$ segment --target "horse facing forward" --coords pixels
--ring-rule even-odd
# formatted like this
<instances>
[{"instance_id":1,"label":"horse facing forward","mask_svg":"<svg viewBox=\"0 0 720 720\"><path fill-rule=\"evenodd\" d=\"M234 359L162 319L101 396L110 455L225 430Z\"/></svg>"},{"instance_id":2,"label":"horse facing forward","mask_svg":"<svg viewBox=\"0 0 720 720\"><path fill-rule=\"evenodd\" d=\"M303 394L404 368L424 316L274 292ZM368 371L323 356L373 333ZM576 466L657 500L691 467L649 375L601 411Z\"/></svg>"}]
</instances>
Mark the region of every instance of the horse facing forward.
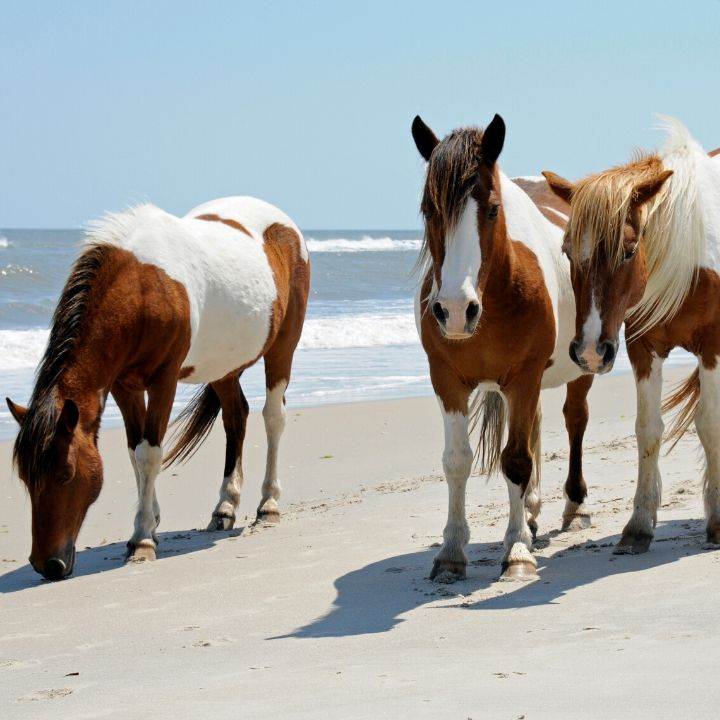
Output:
<instances>
[{"instance_id":1,"label":"horse facing forward","mask_svg":"<svg viewBox=\"0 0 720 720\"><path fill-rule=\"evenodd\" d=\"M278 445L285 423L284 395L290 376L293 355L302 331L309 289L309 261L303 237L293 222L277 208L255 198L235 197L207 202L180 219L148 204L111 216L94 225L86 238L87 246L73 267L54 314L48 345L39 368L28 408L6 401L20 428L14 447L14 459L32 502L32 567L50 580L66 577L73 569L77 536L89 506L98 498L104 477L97 443L101 417L108 392L114 396L123 418L140 500L127 553L132 560L155 559L160 512L154 485L163 461L162 447L178 382L206 383L181 417L186 423L166 462L189 456L205 437L221 409L226 436L225 468L218 502L208 529L232 528L243 482L241 456L249 407L238 382L242 371L264 357L267 397L263 411L268 442L266 470L258 516L277 516L280 488L277 478Z\"/></svg>"},{"instance_id":2,"label":"horse facing forward","mask_svg":"<svg viewBox=\"0 0 720 720\"><path fill-rule=\"evenodd\" d=\"M682 408L668 438L677 441L694 420L706 457L704 488L707 540L720 545L720 313L720 149L708 155L677 120L666 118L667 142L659 154L643 154L631 162L589 177L574 184L551 172L544 173L553 191L572 207L564 247L570 258L577 305L576 334L569 352L582 369L603 374L611 369L621 326L625 321L627 349L636 380L637 396L636 433L639 463L633 513L614 552L619 553L642 553L650 548L661 498L661 479L658 461L664 426L661 411ZM678 345L698 356L699 366L686 382L661 405L662 366L670 351Z\"/></svg>"},{"instance_id":3,"label":"horse facing forward","mask_svg":"<svg viewBox=\"0 0 720 720\"><path fill-rule=\"evenodd\" d=\"M574 333L575 307L568 262L561 253L563 217L551 208L539 209L525 192L500 171L496 162L504 144L505 124L497 114L484 132L473 127L456 130L440 142L418 116L411 127L416 146L428 164L421 209L425 220L424 278L416 300L416 315L423 346L428 356L432 384L439 400L445 435L443 465L449 489L449 509L443 545L434 562L431 578L443 575L448 579L465 575L467 561L464 550L470 536L465 514L465 491L473 460L469 439L470 396L477 389L483 392L481 446L486 471L500 465L507 481L510 509L502 574L503 578L536 578L536 561L531 553L540 505L540 388L567 384L567 399L563 409L570 442L570 462L562 527L573 530L590 524L585 502L587 490L582 473L582 439L588 422L587 394L593 380L568 358L567 348ZM507 402L509 440L500 454Z\"/></svg>"}]
</instances>

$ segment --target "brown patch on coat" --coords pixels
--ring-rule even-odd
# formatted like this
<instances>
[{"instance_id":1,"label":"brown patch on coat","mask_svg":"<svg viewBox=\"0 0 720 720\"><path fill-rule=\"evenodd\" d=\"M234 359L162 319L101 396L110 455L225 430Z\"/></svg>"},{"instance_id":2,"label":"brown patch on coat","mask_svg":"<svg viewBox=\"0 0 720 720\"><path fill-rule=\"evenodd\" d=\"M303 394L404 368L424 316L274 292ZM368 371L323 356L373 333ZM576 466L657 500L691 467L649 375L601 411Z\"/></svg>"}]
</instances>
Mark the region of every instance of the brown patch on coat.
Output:
<instances>
[{"instance_id":1,"label":"brown patch on coat","mask_svg":"<svg viewBox=\"0 0 720 720\"><path fill-rule=\"evenodd\" d=\"M709 152L708 154L710 157L714 157L718 155L720 155L720 148L716 148L716 149Z\"/></svg>"},{"instance_id":2,"label":"brown patch on coat","mask_svg":"<svg viewBox=\"0 0 720 720\"><path fill-rule=\"evenodd\" d=\"M545 218L560 228L564 230L567 224L567 219L570 212L570 206L564 201L559 198L550 188L545 178L540 177L536 179L526 178L513 178L513 182L521 188L533 201Z\"/></svg>"},{"instance_id":3,"label":"brown patch on coat","mask_svg":"<svg viewBox=\"0 0 720 720\"><path fill-rule=\"evenodd\" d=\"M207 221L212 221L219 222L236 229L251 237L252 235L241 223L233 219L225 218L221 217L216 214L209 213L196 216L195 219Z\"/></svg>"}]
</instances>

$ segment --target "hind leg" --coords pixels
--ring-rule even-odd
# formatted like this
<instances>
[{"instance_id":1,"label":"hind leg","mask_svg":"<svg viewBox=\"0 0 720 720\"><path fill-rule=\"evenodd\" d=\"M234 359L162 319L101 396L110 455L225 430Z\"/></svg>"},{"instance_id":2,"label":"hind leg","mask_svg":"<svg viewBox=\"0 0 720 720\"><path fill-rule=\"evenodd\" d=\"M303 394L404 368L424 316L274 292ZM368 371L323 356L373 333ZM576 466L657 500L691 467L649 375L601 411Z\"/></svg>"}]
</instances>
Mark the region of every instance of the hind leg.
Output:
<instances>
[{"instance_id":1,"label":"hind leg","mask_svg":"<svg viewBox=\"0 0 720 720\"><path fill-rule=\"evenodd\" d=\"M236 511L239 506L243 482L242 461L242 452L246 429L249 406L241 388L238 374L233 374L211 384L220 400L222 409L222 418L226 436L226 450L224 471L219 500L213 513L207 531L229 530L233 528L236 517Z\"/></svg>"},{"instance_id":2,"label":"hind leg","mask_svg":"<svg viewBox=\"0 0 720 720\"><path fill-rule=\"evenodd\" d=\"M582 470L582 444L589 417L587 396L595 376L585 375L567 384L567 392L563 412L570 445L568 476L564 488L566 501L562 519L562 531L576 531L590 527L591 515L586 505L587 489Z\"/></svg>"},{"instance_id":3,"label":"hind leg","mask_svg":"<svg viewBox=\"0 0 720 720\"><path fill-rule=\"evenodd\" d=\"M148 388L148 404L142 436L134 451L135 462L138 484L138 495L139 501L134 523L134 531L128 543L128 559L132 561L154 560L156 556L156 540L155 531L158 523L159 513L155 491L155 482L162 465L162 443L167 427L175 394L177 374L177 367L160 375Z\"/></svg>"},{"instance_id":4,"label":"hind leg","mask_svg":"<svg viewBox=\"0 0 720 720\"><path fill-rule=\"evenodd\" d=\"M720 425L720 368L708 369L701 362L699 366L700 390L700 397L695 419L696 428L706 455L706 464L704 478L704 501L705 507L707 539L709 543L720 544L720 446L718 432Z\"/></svg>"},{"instance_id":5,"label":"hind leg","mask_svg":"<svg viewBox=\"0 0 720 720\"><path fill-rule=\"evenodd\" d=\"M525 493L525 505L527 516L527 522L532 534L533 541L537 538L538 524L537 519L540 513L542 504L541 497L541 461L542 457L541 446L541 436L542 414L540 402L538 406L533 424L530 442L531 452L533 456L533 470L530 482Z\"/></svg>"}]
</instances>

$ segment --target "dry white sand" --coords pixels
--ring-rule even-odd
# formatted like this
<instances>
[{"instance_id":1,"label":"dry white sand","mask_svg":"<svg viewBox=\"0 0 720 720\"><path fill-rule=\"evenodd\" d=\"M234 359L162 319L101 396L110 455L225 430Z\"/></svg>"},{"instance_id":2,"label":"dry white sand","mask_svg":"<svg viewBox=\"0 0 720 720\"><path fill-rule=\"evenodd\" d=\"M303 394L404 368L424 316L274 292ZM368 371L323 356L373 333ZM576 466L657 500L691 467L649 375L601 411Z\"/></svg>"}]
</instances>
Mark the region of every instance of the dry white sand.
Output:
<instances>
[{"instance_id":1,"label":"dry white sand","mask_svg":"<svg viewBox=\"0 0 720 720\"><path fill-rule=\"evenodd\" d=\"M497 583L507 508L503 479L472 478L467 499L472 533L468 579L447 587L426 580L445 520L446 489L440 474L441 422L434 398L290 411L281 458L284 516L278 526L251 527L265 457L261 418L251 416L246 453L246 486L235 532L201 533L217 498L223 457L223 438L220 426L193 461L160 477L161 543L157 562L124 566L122 559L134 509L135 489L121 430L102 434L106 483L80 534L75 575L62 583L44 583L29 567L29 500L9 469L9 443L0 447L0 659L0 718L301 718L717 718L720 695L713 671L720 660L718 592L720 552L705 548L697 438L689 435L662 463L665 491L654 545L644 556L613 556L610 551L630 513L635 478L634 385L628 376L598 379L591 397L591 421L584 448L594 526L577 534L558 534L568 453L559 392L545 393L543 508L537 554L541 579L531 584ZM671 382L689 373L674 370Z\"/></svg>"}]
</instances>

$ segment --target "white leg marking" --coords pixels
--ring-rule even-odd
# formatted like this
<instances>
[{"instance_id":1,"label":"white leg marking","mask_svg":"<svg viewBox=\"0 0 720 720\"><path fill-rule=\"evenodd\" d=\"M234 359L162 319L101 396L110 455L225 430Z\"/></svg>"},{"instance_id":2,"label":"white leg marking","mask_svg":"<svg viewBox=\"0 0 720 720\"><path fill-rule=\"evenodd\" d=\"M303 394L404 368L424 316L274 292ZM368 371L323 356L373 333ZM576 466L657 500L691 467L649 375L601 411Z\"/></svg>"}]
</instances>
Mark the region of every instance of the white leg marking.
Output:
<instances>
[{"instance_id":1,"label":"white leg marking","mask_svg":"<svg viewBox=\"0 0 720 720\"><path fill-rule=\"evenodd\" d=\"M623 540L618 548L633 546L636 551L646 550L653 535L657 517L657 510L661 500L662 484L658 461L664 426L661 411L662 373L663 359L653 355L649 377L636 381L637 395L637 415L635 428L638 447L638 478L632 515L623 532Z\"/></svg>"},{"instance_id":2,"label":"white leg marking","mask_svg":"<svg viewBox=\"0 0 720 720\"><path fill-rule=\"evenodd\" d=\"M135 463L138 485L138 509L135 517L134 532L131 540L131 544L155 548L155 543L152 536L156 526L156 514L157 502L155 496L155 481L162 465L162 449L158 446L151 446L147 440L143 440L135 449Z\"/></svg>"},{"instance_id":3,"label":"white leg marking","mask_svg":"<svg viewBox=\"0 0 720 720\"><path fill-rule=\"evenodd\" d=\"M522 495L520 486L506 478L508 490L510 507L508 527L504 539L505 554L504 564L509 565L527 562L536 567L536 561L531 552L532 546L532 535L527 522L524 499Z\"/></svg>"},{"instance_id":4,"label":"white leg marking","mask_svg":"<svg viewBox=\"0 0 720 720\"><path fill-rule=\"evenodd\" d=\"M720 538L720 445L718 432L720 427L720 366L711 370L705 368L700 362L699 371L701 390L700 399L695 419L696 428L706 455L706 464L704 476L704 496L705 512L707 523L708 539L716 543Z\"/></svg>"},{"instance_id":5,"label":"white leg marking","mask_svg":"<svg viewBox=\"0 0 720 720\"><path fill-rule=\"evenodd\" d=\"M235 466L230 474L224 477L222 482L218 504L213 512L213 516L208 526L208 530L231 529L235 519L235 514L240 502L244 478L241 465L241 458L238 456Z\"/></svg>"},{"instance_id":6,"label":"white leg marking","mask_svg":"<svg viewBox=\"0 0 720 720\"><path fill-rule=\"evenodd\" d=\"M279 513L278 501L282 490L277 477L277 467L279 443L286 423L286 411L284 403L284 396L288 381L279 381L272 389L266 389L266 401L263 411L267 440L267 453L265 477L262 487L262 497L257 513Z\"/></svg>"},{"instance_id":7,"label":"white leg marking","mask_svg":"<svg viewBox=\"0 0 720 720\"><path fill-rule=\"evenodd\" d=\"M141 492L141 482L136 459L135 452L132 448L128 447L129 457L134 471L138 493L138 497L140 500ZM160 520L160 508L157 500L155 488L153 486L153 510L156 522L156 528L159 524Z\"/></svg>"},{"instance_id":8,"label":"white leg marking","mask_svg":"<svg viewBox=\"0 0 720 720\"><path fill-rule=\"evenodd\" d=\"M444 425L445 445L442 460L448 488L448 519L443 533L444 543L435 560L435 568L442 572L444 563L463 573L467 563L464 548L469 541L469 527L466 520L465 503L466 484L471 471L473 455L469 442L468 425L468 416L459 412L446 412L440 400L440 404Z\"/></svg>"}]
</instances>

